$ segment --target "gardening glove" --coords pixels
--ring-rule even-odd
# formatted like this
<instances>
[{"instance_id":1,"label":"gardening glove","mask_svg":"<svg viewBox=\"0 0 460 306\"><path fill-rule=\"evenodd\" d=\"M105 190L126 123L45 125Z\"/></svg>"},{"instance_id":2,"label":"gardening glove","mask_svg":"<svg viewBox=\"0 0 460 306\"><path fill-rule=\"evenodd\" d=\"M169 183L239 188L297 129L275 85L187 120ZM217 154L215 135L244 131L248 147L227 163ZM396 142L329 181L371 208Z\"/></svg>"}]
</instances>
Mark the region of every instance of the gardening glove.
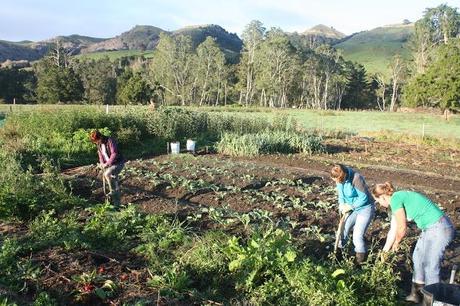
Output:
<instances>
[{"instance_id":1,"label":"gardening glove","mask_svg":"<svg viewBox=\"0 0 460 306\"><path fill-rule=\"evenodd\" d=\"M345 214L352 211L353 209L354 208L350 205L345 203L346 204L343 204L339 205L339 210L342 215L346 215Z\"/></svg>"}]
</instances>

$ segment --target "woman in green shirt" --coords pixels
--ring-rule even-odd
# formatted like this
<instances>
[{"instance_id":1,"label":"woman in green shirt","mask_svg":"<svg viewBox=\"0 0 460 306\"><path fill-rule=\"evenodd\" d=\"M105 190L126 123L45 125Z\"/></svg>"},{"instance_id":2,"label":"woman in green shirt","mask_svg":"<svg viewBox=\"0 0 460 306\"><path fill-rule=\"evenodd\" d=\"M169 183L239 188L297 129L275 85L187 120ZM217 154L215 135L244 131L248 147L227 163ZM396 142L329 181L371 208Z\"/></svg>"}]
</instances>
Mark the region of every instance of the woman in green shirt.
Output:
<instances>
[{"instance_id":1,"label":"woman in green shirt","mask_svg":"<svg viewBox=\"0 0 460 306\"><path fill-rule=\"evenodd\" d=\"M412 280L412 288L411 293L405 300L417 303L421 302L421 297L420 290L423 286L440 282L440 268L445 249L454 237L455 230L450 220L438 206L425 196L419 193L411 191L403 190L394 192L394 188L390 182L385 183L375 185L372 191L373 196L382 207L391 207L392 216L396 221L396 234L390 250L396 251L402 239L406 233L406 225L407 221L414 221L418 227L422 232L416 244L413 256L414 272Z\"/></svg>"}]
</instances>

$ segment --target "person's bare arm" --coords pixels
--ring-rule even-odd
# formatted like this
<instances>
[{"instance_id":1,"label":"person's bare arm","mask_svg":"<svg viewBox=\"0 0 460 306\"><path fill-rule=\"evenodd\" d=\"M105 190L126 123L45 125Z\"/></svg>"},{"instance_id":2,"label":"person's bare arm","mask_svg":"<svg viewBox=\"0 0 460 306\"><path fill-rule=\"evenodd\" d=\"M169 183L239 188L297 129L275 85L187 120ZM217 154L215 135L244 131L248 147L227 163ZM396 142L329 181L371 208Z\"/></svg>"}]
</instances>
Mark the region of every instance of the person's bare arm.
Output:
<instances>
[{"instance_id":1,"label":"person's bare arm","mask_svg":"<svg viewBox=\"0 0 460 306\"><path fill-rule=\"evenodd\" d=\"M391 221L390 228L388 232L386 240L385 245L383 248L383 251L386 252L390 251L395 241L397 225L395 216L391 216Z\"/></svg>"},{"instance_id":2,"label":"person's bare arm","mask_svg":"<svg viewBox=\"0 0 460 306\"><path fill-rule=\"evenodd\" d=\"M394 212L394 216L396 219L396 225L397 223L396 231L396 235L395 240L392 246L392 250L395 251L398 249L400 242L406 234L406 230L407 226L406 221L406 216L404 208L400 208Z\"/></svg>"}]
</instances>

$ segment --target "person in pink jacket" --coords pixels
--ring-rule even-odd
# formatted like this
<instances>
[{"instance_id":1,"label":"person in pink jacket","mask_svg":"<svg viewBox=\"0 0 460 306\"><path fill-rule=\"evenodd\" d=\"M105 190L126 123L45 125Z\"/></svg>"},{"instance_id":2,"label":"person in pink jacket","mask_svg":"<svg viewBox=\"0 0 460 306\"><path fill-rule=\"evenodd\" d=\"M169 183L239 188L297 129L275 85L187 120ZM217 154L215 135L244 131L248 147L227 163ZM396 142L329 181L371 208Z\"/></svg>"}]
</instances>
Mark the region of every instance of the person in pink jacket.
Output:
<instances>
[{"instance_id":1,"label":"person in pink jacket","mask_svg":"<svg viewBox=\"0 0 460 306\"><path fill-rule=\"evenodd\" d=\"M103 171L104 178L109 186L109 196L111 200L111 204L117 207L120 205L120 200L121 196L118 175L124 167L125 161L118 148L117 143L114 138L105 136L97 130L93 130L90 134L90 140L97 145L99 161L98 165Z\"/></svg>"}]
</instances>

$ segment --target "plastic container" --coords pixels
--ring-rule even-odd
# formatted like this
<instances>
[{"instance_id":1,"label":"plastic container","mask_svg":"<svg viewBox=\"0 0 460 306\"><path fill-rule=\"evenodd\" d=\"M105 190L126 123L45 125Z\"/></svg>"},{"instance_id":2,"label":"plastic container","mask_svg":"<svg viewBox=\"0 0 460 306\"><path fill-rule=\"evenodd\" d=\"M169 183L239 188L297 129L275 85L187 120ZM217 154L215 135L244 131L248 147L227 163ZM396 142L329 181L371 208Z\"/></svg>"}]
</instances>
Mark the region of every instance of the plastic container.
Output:
<instances>
[{"instance_id":1,"label":"plastic container","mask_svg":"<svg viewBox=\"0 0 460 306\"><path fill-rule=\"evenodd\" d=\"M186 143L186 147L187 151L191 152L195 152L196 141L189 139L188 139Z\"/></svg>"},{"instance_id":2,"label":"plastic container","mask_svg":"<svg viewBox=\"0 0 460 306\"><path fill-rule=\"evenodd\" d=\"M171 149L171 154L179 154L180 152L180 142L172 142L170 143Z\"/></svg>"},{"instance_id":3,"label":"plastic container","mask_svg":"<svg viewBox=\"0 0 460 306\"><path fill-rule=\"evenodd\" d=\"M421 291L423 295L423 306L456 306L460 305L460 285L454 284L436 283L424 287Z\"/></svg>"}]
</instances>

